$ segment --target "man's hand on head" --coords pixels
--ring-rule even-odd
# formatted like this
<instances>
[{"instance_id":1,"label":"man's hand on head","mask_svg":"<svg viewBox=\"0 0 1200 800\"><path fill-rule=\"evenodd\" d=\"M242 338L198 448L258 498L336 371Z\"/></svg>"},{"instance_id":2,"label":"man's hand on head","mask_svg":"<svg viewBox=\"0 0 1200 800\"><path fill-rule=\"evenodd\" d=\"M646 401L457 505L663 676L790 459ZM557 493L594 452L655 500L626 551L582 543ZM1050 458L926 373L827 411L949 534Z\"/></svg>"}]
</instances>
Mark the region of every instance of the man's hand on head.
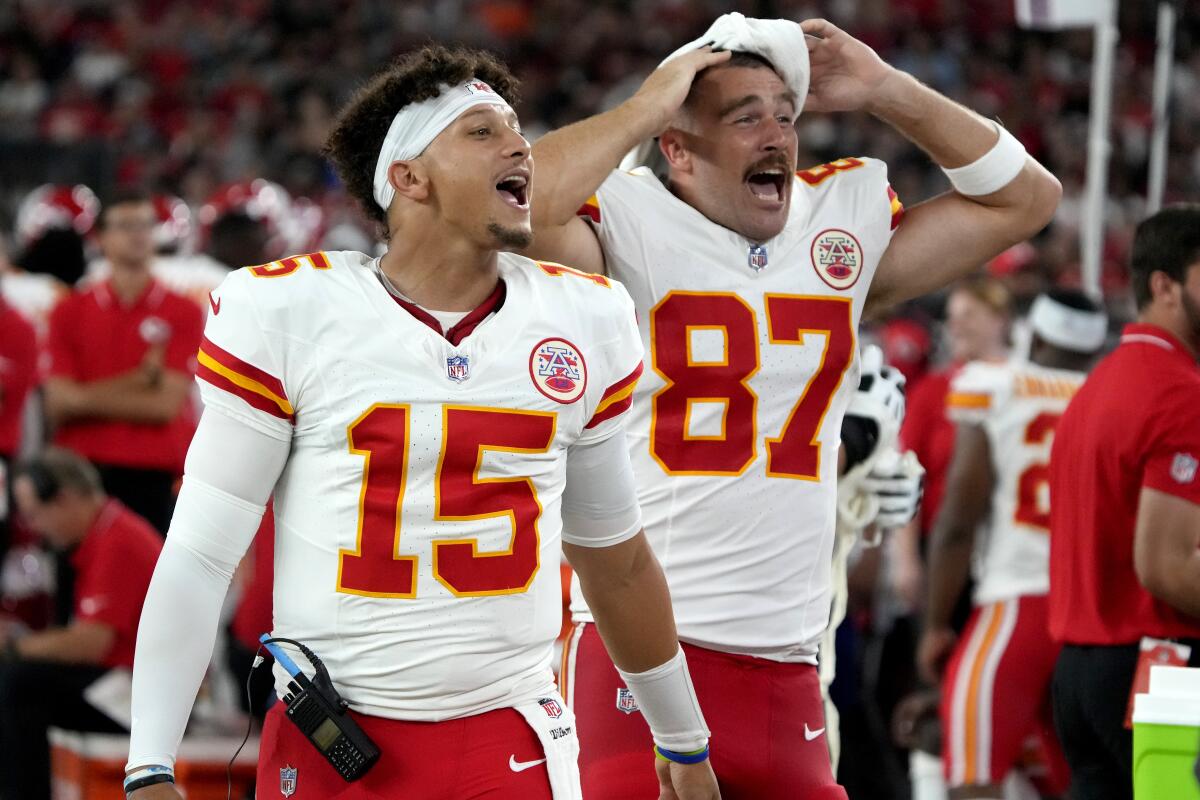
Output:
<instances>
[{"instance_id":1,"label":"man's hand on head","mask_svg":"<svg viewBox=\"0 0 1200 800\"><path fill-rule=\"evenodd\" d=\"M805 111L841 112L868 108L878 92L883 91L888 78L899 72L882 60L870 47L824 19L809 19L800 23L808 45L811 70L808 96L804 104Z\"/></svg>"},{"instance_id":2,"label":"man's hand on head","mask_svg":"<svg viewBox=\"0 0 1200 800\"><path fill-rule=\"evenodd\" d=\"M655 136L666 128L686 99L697 74L707 68L727 61L732 56L730 51L715 52L707 46L676 58L661 66L649 75L630 102L641 106L645 112L655 117Z\"/></svg>"}]
</instances>

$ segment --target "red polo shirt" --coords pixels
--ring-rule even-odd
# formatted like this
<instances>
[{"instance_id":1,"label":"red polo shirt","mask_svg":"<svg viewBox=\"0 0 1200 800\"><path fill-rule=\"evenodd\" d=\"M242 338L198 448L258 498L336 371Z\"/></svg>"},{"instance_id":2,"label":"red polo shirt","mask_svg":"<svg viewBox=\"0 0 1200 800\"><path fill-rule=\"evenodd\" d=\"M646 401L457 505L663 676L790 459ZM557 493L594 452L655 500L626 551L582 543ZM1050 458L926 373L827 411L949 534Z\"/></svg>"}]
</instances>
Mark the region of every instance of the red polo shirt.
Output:
<instances>
[{"instance_id":1,"label":"red polo shirt","mask_svg":"<svg viewBox=\"0 0 1200 800\"><path fill-rule=\"evenodd\" d=\"M1181 343L1164 329L1148 324L1127 325L1116 350L1101 361L1072 400L1056 429L1050 467L1051 493L1050 628L1053 638L1066 643L1111 645L1137 643L1143 635L1164 638L1200 638L1200 621L1184 616L1148 593L1137 579L1133 558L1138 496L1144 486L1200 504L1200 412L1200 368Z\"/></svg>"},{"instance_id":2,"label":"red polo shirt","mask_svg":"<svg viewBox=\"0 0 1200 800\"><path fill-rule=\"evenodd\" d=\"M140 297L128 306L121 304L106 281L72 294L57 306L51 316L47 347L50 360L49 374L85 383L112 377L138 368L151 344L165 343L165 368L189 375L195 374L195 357L202 337L203 314L195 303L152 280ZM180 471L196 418L189 403L175 420L164 425L101 419L78 419L65 424L56 432L55 443L71 449L97 463L137 468Z\"/></svg>"},{"instance_id":3,"label":"red polo shirt","mask_svg":"<svg viewBox=\"0 0 1200 800\"><path fill-rule=\"evenodd\" d=\"M110 499L103 507L83 540L70 557L76 576L74 591L74 620L104 623L116 631L114 644L103 661L104 667L133 666L137 628L144 601L163 541L155 529L145 520L114 499Z\"/></svg>"},{"instance_id":4,"label":"red polo shirt","mask_svg":"<svg viewBox=\"0 0 1200 800\"><path fill-rule=\"evenodd\" d=\"M954 450L956 434L955 424L947 417L947 401L951 380L962 367L956 364L943 370L925 375L908 394L905 418L901 426L900 439L904 447L913 451L926 471L924 493L919 511L920 528L923 535L931 533L943 496L948 469Z\"/></svg>"},{"instance_id":5,"label":"red polo shirt","mask_svg":"<svg viewBox=\"0 0 1200 800\"><path fill-rule=\"evenodd\" d=\"M31 323L18 312L0 299L0 457L12 457L19 450L23 409L29 392L36 383L37 359L36 333Z\"/></svg>"}]
</instances>

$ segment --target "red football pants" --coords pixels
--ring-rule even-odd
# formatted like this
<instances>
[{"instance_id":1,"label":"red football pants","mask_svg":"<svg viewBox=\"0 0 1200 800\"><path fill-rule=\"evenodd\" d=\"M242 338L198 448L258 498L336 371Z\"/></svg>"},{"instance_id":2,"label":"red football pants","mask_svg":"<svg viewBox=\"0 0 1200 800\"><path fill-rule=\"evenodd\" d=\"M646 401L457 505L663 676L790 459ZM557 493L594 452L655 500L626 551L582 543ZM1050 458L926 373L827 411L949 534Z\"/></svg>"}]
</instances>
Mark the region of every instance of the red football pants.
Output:
<instances>
[{"instance_id":1,"label":"red football pants","mask_svg":"<svg viewBox=\"0 0 1200 800\"><path fill-rule=\"evenodd\" d=\"M723 653L684 644L690 673L711 734L711 760L724 800L766 800L800 798L807 800L846 800L847 794L834 780L824 732L825 724L816 667L807 664L781 663L747 656ZM565 644L560 690L575 712L581 747L580 766L585 800L654 800L659 795L650 732L640 712L626 713L618 708L618 694L624 686L593 624L578 624Z\"/></svg>"},{"instance_id":2,"label":"red football pants","mask_svg":"<svg viewBox=\"0 0 1200 800\"><path fill-rule=\"evenodd\" d=\"M276 704L267 714L261 741L257 778L257 797L281 799L281 769L296 769L294 800L394 800L399 797L426 800L552 800L543 749L534 732L515 709L503 709L464 718L435 723L399 721L350 712L353 717L379 747L382 757L364 777L347 784L293 723L285 717L283 703Z\"/></svg>"},{"instance_id":3,"label":"red football pants","mask_svg":"<svg viewBox=\"0 0 1200 800\"><path fill-rule=\"evenodd\" d=\"M1040 752L1036 750L1031 755L1045 763L1025 769L1050 795L1064 794L1069 784L1069 769L1054 731L1050 694L1051 678L1061 645L1051 640L1048 631L1048 603L1046 595L1022 597L975 607L950 659L942 687L943 762L948 786L1002 784L1009 770L1022 765L1030 738L1040 739Z\"/></svg>"}]
</instances>

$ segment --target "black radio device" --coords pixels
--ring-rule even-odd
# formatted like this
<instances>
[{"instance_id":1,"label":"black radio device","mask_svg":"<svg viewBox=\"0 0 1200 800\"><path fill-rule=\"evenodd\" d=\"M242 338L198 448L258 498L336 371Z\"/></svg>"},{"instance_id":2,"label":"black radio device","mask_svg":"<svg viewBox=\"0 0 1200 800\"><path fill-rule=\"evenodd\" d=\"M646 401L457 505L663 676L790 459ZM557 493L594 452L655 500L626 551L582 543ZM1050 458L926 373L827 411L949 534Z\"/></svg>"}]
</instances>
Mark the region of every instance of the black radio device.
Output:
<instances>
[{"instance_id":1,"label":"black radio device","mask_svg":"<svg viewBox=\"0 0 1200 800\"><path fill-rule=\"evenodd\" d=\"M359 780L380 758L379 748L348 713L348 704L337 692L324 665L312 651L298 642L264 635L260 640L276 660L292 676L282 701L287 705L285 714L347 782ZM295 645L313 665L315 673L311 681L277 645L278 641Z\"/></svg>"}]
</instances>

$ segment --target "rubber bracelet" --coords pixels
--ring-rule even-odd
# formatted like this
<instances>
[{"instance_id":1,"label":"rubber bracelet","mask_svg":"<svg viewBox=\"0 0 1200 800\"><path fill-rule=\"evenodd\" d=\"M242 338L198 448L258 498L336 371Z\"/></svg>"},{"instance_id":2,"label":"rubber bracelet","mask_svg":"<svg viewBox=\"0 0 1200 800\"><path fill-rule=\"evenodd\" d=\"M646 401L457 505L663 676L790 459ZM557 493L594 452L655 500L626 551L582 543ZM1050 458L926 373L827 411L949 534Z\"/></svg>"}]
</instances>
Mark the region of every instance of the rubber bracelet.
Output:
<instances>
[{"instance_id":1,"label":"rubber bracelet","mask_svg":"<svg viewBox=\"0 0 1200 800\"><path fill-rule=\"evenodd\" d=\"M173 770L168 767L155 765L138 769L124 778L123 788L126 795L144 787L167 782L174 783Z\"/></svg>"},{"instance_id":2,"label":"rubber bracelet","mask_svg":"<svg viewBox=\"0 0 1200 800\"><path fill-rule=\"evenodd\" d=\"M709 749L708 745L699 750L686 753L677 752L665 749L655 745L654 750L657 757L667 761L683 764L693 764L705 761L709 756Z\"/></svg>"}]
</instances>

